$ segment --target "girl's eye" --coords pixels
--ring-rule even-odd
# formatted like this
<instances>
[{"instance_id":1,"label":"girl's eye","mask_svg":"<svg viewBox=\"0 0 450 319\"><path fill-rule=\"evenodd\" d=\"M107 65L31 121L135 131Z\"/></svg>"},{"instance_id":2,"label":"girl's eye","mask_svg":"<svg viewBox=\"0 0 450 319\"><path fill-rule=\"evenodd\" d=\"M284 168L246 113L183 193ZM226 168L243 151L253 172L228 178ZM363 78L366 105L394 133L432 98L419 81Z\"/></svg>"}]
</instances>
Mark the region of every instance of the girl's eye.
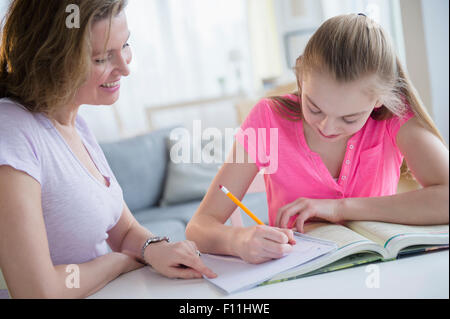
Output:
<instances>
[{"instance_id":1,"label":"girl's eye","mask_svg":"<svg viewBox=\"0 0 450 319\"><path fill-rule=\"evenodd\" d=\"M312 114L319 114L322 112L320 111L313 111L310 107L309 109Z\"/></svg>"},{"instance_id":2,"label":"girl's eye","mask_svg":"<svg viewBox=\"0 0 450 319\"><path fill-rule=\"evenodd\" d=\"M343 121L347 124L352 124L358 121L356 120L350 121L343 119Z\"/></svg>"},{"instance_id":3,"label":"girl's eye","mask_svg":"<svg viewBox=\"0 0 450 319\"><path fill-rule=\"evenodd\" d=\"M129 47L130 45L131 44L128 43L124 44L123 48Z\"/></svg>"}]
</instances>

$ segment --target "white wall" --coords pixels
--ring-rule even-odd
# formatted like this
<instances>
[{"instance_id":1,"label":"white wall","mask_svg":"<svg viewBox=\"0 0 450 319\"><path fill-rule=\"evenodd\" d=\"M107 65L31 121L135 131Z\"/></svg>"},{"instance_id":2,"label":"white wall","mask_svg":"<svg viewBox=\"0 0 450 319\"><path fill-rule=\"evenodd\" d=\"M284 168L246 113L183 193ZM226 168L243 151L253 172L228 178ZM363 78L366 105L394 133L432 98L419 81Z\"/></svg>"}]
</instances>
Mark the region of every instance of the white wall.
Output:
<instances>
[{"instance_id":1,"label":"white wall","mask_svg":"<svg viewBox=\"0 0 450 319\"><path fill-rule=\"evenodd\" d=\"M6 10L9 3L9 0L0 0L0 17L4 17L3 16Z\"/></svg>"},{"instance_id":2,"label":"white wall","mask_svg":"<svg viewBox=\"0 0 450 319\"><path fill-rule=\"evenodd\" d=\"M449 0L422 0L422 10L426 48L428 57L427 59L430 78L432 107L433 109L433 116L437 126L448 144L449 142Z\"/></svg>"},{"instance_id":3,"label":"white wall","mask_svg":"<svg viewBox=\"0 0 450 319\"><path fill-rule=\"evenodd\" d=\"M6 13L7 7L9 3L9 1L4 0L0 0L0 23Z\"/></svg>"},{"instance_id":4,"label":"white wall","mask_svg":"<svg viewBox=\"0 0 450 319\"><path fill-rule=\"evenodd\" d=\"M404 52L400 13L395 10L398 0L276 0L275 3L276 14L278 22L279 44L284 57L286 54L284 44L284 37L285 33L303 29L316 29L327 19L340 14L360 13L364 13L368 15L373 19L381 24L384 29L388 31L392 38L397 49L399 56L404 60ZM296 20L295 24L289 23L289 17L286 11L290 10L289 1L298 1L303 2L305 9L308 10L308 18L303 19L306 21ZM295 81L292 70L288 68L286 61L283 59L284 70L283 79L279 82Z\"/></svg>"}]
</instances>

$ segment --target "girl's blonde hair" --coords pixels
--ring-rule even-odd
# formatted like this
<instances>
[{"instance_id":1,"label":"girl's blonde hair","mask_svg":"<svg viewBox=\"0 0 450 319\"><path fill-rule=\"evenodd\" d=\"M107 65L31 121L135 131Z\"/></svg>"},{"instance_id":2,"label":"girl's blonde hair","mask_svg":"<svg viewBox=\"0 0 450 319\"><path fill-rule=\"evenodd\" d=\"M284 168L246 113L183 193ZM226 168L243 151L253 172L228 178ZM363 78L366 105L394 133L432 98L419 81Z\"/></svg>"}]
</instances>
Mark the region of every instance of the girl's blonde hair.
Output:
<instances>
[{"instance_id":1,"label":"girl's blonde hair","mask_svg":"<svg viewBox=\"0 0 450 319\"><path fill-rule=\"evenodd\" d=\"M51 114L55 109L72 101L79 87L86 81L90 74L92 49L90 36L92 24L100 20L109 19L110 27L112 18L121 12L127 4L127 0L12 0L3 22L0 52L0 98L8 97L21 104L31 112L40 112ZM69 28L67 24L67 20L70 13L65 12L69 5L77 5L79 9L79 27Z\"/></svg>"},{"instance_id":2,"label":"girl's blonde hair","mask_svg":"<svg viewBox=\"0 0 450 319\"><path fill-rule=\"evenodd\" d=\"M370 92L382 103L382 107L375 109L370 116L376 120L385 120L395 116L403 116L407 110L408 105L425 128L433 133L446 145L444 140L426 109L397 56L391 40L380 25L364 15L356 14L350 14L333 17L324 22L311 38L306 47L302 56L297 59L295 70L298 86L298 91L292 94L301 95L301 78L311 70L324 72L340 83L349 83L367 76L375 75L376 80ZM270 97L273 101L273 107L283 116L294 121L301 120L301 98L298 102L282 97ZM412 177L404 160L402 167L402 174Z\"/></svg>"}]
</instances>

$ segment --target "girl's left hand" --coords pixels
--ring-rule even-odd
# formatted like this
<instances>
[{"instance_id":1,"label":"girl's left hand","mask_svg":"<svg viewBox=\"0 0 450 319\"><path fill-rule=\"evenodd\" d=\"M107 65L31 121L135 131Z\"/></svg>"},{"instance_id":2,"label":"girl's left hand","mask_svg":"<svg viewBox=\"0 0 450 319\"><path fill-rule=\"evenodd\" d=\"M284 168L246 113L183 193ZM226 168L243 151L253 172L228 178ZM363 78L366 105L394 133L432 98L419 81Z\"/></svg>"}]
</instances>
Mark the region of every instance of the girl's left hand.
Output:
<instances>
[{"instance_id":1,"label":"girl's left hand","mask_svg":"<svg viewBox=\"0 0 450 319\"><path fill-rule=\"evenodd\" d=\"M337 207L341 201L338 199L319 199L299 198L293 202L279 209L276 219L275 226L281 228L296 228L300 233L304 233L304 223L310 219L316 220L316 219L328 221L332 223L338 223L341 221L341 217L339 216ZM292 218L297 215L296 219Z\"/></svg>"}]
</instances>

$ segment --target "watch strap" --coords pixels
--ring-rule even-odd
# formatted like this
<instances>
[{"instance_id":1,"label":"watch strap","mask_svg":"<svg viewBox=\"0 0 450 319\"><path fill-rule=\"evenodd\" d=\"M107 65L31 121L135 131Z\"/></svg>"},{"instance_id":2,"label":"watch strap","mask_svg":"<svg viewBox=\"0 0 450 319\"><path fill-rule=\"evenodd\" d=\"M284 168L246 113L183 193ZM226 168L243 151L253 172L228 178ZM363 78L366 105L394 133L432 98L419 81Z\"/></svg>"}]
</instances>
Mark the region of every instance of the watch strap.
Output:
<instances>
[{"instance_id":1,"label":"watch strap","mask_svg":"<svg viewBox=\"0 0 450 319\"><path fill-rule=\"evenodd\" d=\"M169 237L165 236L153 236L149 238L148 238L146 242L144 244L141 250L141 256L143 261L148 265L150 265L149 264L145 262L145 258L144 254L145 250L150 244L159 242L164 241L170 242L169 241Z\"/></svg>"}]
</instances>

